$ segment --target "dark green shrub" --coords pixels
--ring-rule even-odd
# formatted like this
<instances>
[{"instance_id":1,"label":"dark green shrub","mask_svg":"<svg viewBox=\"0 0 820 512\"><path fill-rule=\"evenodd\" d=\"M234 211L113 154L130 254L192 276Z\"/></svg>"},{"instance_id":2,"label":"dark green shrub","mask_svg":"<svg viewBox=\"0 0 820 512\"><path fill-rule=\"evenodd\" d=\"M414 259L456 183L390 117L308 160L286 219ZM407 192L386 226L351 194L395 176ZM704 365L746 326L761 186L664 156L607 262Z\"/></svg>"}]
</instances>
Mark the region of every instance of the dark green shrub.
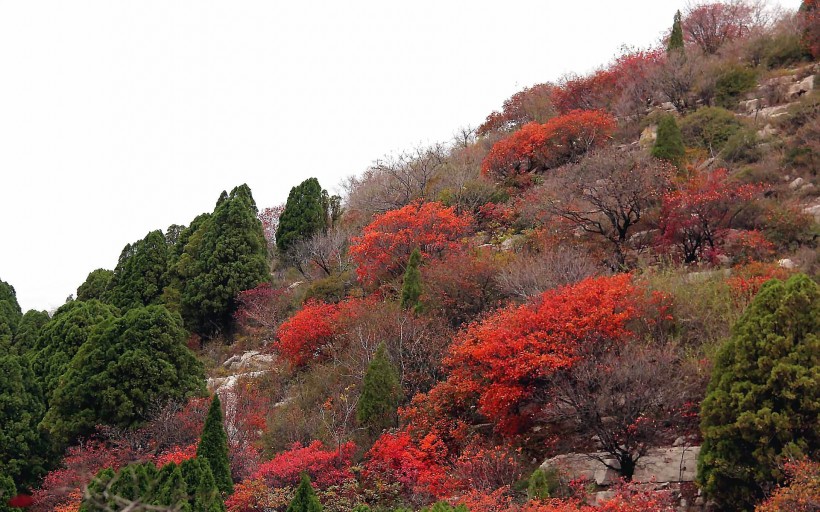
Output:
<instances>
[{"instance_id":1,"label":"dark green shrub","mask_svg":"<svg viewBox=\"0 0 820 512\"><path fill-rule=\"evenodd\" d=\"M652 156L669 162L676 166L680 167L683 162L685 154L685 148L683 143L681 130L678 126L674 116L667 114L659 120L656 140L651 152Z\"/></svg>"},{"instance_id":2,"label":"dark green shrub","mask_svg":"<svg viewBox=\"0 0 820 512\"><path fill-rule=\"evenodd\" d=\"M704 107L685 117L680 124L685 146L705 149L715 154L721 151L729 138L740 130L742 125L732 112L720 107Z\"/></svg>"},{"instance_id":3,"label":"dark green shrub","mask_svg":"<svg viewBox=\"0 0 820 512\"><path fill-rule=\"evenodd\" d=\"M751 68L740 66L732 66L721 73L717 78L715 85L715 100L717 105L726 108L735 108L742 94L751 90L756 86L757 80L757 72Z\"/></svg>"}]
</instances>

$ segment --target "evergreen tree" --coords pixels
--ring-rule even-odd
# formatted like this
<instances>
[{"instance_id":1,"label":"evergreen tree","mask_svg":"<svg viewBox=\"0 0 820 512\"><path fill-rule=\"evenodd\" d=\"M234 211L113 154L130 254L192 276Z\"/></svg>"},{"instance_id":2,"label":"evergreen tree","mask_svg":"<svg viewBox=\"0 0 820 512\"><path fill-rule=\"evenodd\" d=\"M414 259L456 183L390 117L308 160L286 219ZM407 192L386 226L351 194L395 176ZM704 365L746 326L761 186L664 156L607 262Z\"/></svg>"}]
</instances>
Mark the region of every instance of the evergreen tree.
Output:
<instances>
[{"instance_id":1,"label":"evergreen tree","mask_svg":"<svg viewBox=\"0 0 820 512\"><path fill-rule=\"evenodd\" d=\"M13 341L13 346L16 353L21 355L26 353L34 347L41 332L44 327L50 320L48 313L44 311L29 310L24 314L19 323Z\"/></svg>"},{"instance_id":2,"label":"evergreen tree","mask_svg":"<svg viewBox=\"0 0 820 512\"><path fill-rule=\"evenodd\" d=\"M668 161L678 167L682 165L685 154L685 148L683 142L681 131L673 115L668 114L660 118L657 131L657 137L651 152L652 156L656 158Z\"/></svg>"},{"instance_id":3,"label":"evergreen tree","mask_svg":"<svg viewBox=\"0 0 820 512\"><path fill-rule=\"evenodd\" d=\"M301 479L300 483L296 490L294 497L285 512L321 512L323 508L317 497L307 474L303 473Z\"/></svg>"},{"instance_id":4,"label":"evergreen tree","mask_svg":"<svg viewBox=\"0 0 820 512\"><path fill-rule=\"evenodd\" d=\"M160 468L159 475L159 491L154 504L167 507L174 507L181 512L191 512L191 507L189 501L189 491L179 466L172 462Z\"/></svg>"},{"instance_id":5,"label":"evergreen tree","mask_svg":"<svg viewBox=\"0 0 820 512\"><path fill-rule=\"evenodd\" d=\"M18 511L21 509L13 508L8 505L8 501L14 497L17 493L14 482L12 478L0 472L0 512L9 512Z\"/></svg>"},{"instance_id":6,"label":"evergreen tree","mask_svg":"<svg viewBox=\"0 0 820 512\"><path fill-rule=\"evenodd\" d=\"M215 394L209 409L197 449L197 457L206 459L218 489L227 496L233 492L233 484L231 476L226 432L224 429L222 412L219 397Z\"/></svg>"},{"instance_id":7,"label":"evergreen tree","mask_svg":"<svg viewBox=\"0 0 820 512\"><path fill-rule=\"evenodd\" d=\"M398 372L387 357L385 345L381 343L368 367L363 380L363 389L357 407L357 418L360 423L369 427L373 433L395 426L397 409L401 398L401 387Z\"/></svg>"},{"instance_id":8,"label":"evergreen tree","mask_svg":"<svg viewBox=\"0 0 820 512\"><path fill-rule=\"evenodd\" d=\"M416 311L420 310L420 304L419 300L422 293L421 276L419 269L421 258L421 254L418 248L415 248L410 255L404 276L403 284L401 292L401 300L400 304L403 309L412 309Z\"/></svg>"},{"instance_id":9,"label":"evergreen tree","mask_svg":"<svg viewBox=\"0 0 820 512\"><path fill-rule=\"evenodd\" d=\"M17 326L22 316L22 311L17 301L15 289L9 284L0 279L0 350L7 350L17 330Z\"/></svg>"},{"instance_id":10,"label":"evergreen tree","mask_svg":"<svg viewBox=\"0 0 820 512\"><path fill-rule=\"evenodd\" d=\"M128 245L122 251L107 293L105 295L107 301L124 311L133 308L159 303L163 290L166 286L168 259L168 248L164 235L160 230L150 232L144 239Z\"/></svg>"},{"instance_id":11,"label":"evergreen tree","mask_svg":"<svg viewBox=\"0 0 820 512\"><path fill-rule=\"evenodd\" d=\"M69 363L97 326L119 315L119 311L112 306L94 300L86 302L72 301L60 307L49 322L43 327L33 348L29 353L32 363L32 368L42 387L47 406L48 405L60 378L65 372Z\"/></svg>"},{"instance_id":12,"label":"evergreen tree","mask_svg":"<svg viewBox=\"0 0 820 512\"><path fill-rule=\"evenodd\" d=\"M190 501L193 512L225 512L225 506L216 483L209 464L206 458L202 457L185 460L180 466L181 470L185 479L190 496Z\"/></svg>"},{"instance_id":13,"label":"evergreen tree","mask_svg":"<svg viewBox=\"0 0 820 512\"><path fill-rule=\"evenodd\" d=\"M181 312L188 328L204 336L211 336L221 332L230 334L233 324L233 315L238 305L236 299L239 292L253 288L270 279L267 260L267 248L261 223L257 217L257 209L250 190L245 184L233 189L229 195L223 192L211 216L197 219L195 232L182 232L179 239L188 238L180 257L176 261L176 273L179 277L180 294L179 299Z\"/></svg>"},{"instance_id":14,"label":"evergreen tree","mask_svg":"<svg viewBox=\"0 0 820 512\"><path fill-rule=\"evenodd\" d=\"M784 283L775 279L765 284L733 328L731 338L720 348L701 412L701 428L704 440L699 458L698 479L705 492L727 510L751 510L764 493L784 478L780 464L787 459L815 455L820 451L820 430L817 425L820 409L820 288L806 275L797 274Z\"/></svg>"},{"instance_id":15,"label":"evergreen tree","mask_svg":"<svg viewBox=\"0 0 820 512\"><path fill-rule=\"evenodd\" d=\"M682 50L684 47L684 43L681 19L681 13L678 9L674 17L673 24L667 47L667 55L677 50Z\"/></svg>"},{"instance_id":16,"label":"evergreen tree","mask_svg":"<svg viewBox=\"0 0 820 512\"><path fill-rule=\"evenodd\" d=\"M78 436L91 434L95 425L104 424L122 427L136 427L148 418L153 406L172 400L181 400L204 393L204 373L202 365L185 345L186 334L179 317L161 306L130 309L123 317L108 319L96 327L72 359L54 392L42 426L47 429L58 444L73 442Z\"/></svg>"},{"instance_id":17,"label":"evergreen tree","mask_svg":"<svg viewBox=\"0 0 820 512\"><path fill-rule=\"evenodd\" d=\"M291 189L284 209L280 217L276 233L276 244L280 254L287 255L288 251L295 243L308 238L327 227L328 219L327 207L328 203L327 194L322 189L316 178L309 178L297 186Z\"/></svg>"},{"instance_id":18,"label":"evergreen tree","mask_svg":"<svg viewBox=\"0 0 820 512\"><path fill-rule=\"evenodd\" d=\"M107 269L99 268L89 273L86 279L78 288L76 292L76 300L80 301L97 300L103 300L109 288L115 272Z\"/></svg>"},{"instance_id":19,"label":"evergreen tree","mask_svg":"<svg viewBox=\"0 0 820 512\"><path fill-rule=\"evenodd\" d=\"M45 406L40 388L30 369L27 359L17 355L0 355L0 473L11 477L18 488L23 488L34 485L39 477L44 474L44 446L37 427L45 412Z\"/></svg>"}]
</instances>

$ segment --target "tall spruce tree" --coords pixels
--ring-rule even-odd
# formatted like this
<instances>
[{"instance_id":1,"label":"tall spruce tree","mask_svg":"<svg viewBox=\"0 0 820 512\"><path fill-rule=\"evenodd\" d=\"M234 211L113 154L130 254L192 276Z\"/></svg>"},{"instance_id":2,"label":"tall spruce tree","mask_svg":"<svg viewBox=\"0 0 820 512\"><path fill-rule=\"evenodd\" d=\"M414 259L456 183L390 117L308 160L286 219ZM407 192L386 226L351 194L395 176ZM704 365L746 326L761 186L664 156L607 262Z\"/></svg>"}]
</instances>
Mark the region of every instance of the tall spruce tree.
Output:
<instances>
[{"instance_id":1,"label":"tall spruce tree","mask_svg":"<svg viewBox=\"0 0 820 512\"><path fill-rule=\"evenodd\" d=\"M181 232L179 244L186 237L187 241L180 257L176 261L180 290L179 300L181 312L187 327L191 330L207 337L220 333L232 333L233 316L238 306L236 299L239 292L253 288L270 279L267 260L267 248L261 223L257 217L257 208L248 185L242 185L233 189L230 194L223 192L218 201L213 214L205 218L199 217L195 230L191 233Z\"/></svg>"},{"instance_id":2,"label":"tall spruce tree","mask_svg":"<svg viewBox=\"0 0 820 512\"><path fill-rule=\"evenodd\" d=\"M670 162L677 167L680 167L683 163L685 152L681 130L678 126L674 116L670 114L665 114L659 121L656 140L651 152L653 157Z\"/></svg>"},{"instance_id":3,"label":"tall spruce tree","mask_svg":"<svg viewBox=\"0 0 820 512\"><path fill-rule=\"evenodd\" d=\"M227 437L224 427L222 411L219 397L215 394L212 400L197 449L197 458L201 457L207 460L219 491L227 495L233 493L233 482L231 476Z\"/></svg>"},{"instance_id":4,"label":"tall spruce tree","mask_svg":"<svg viewBox=\"0 0 820 512\"><path fill-rule=\"evenodd\" d=\"M285 512L321 512L323 508L311 484L310 479L306 473L302 473L300 484L296 489L294 497Z\"/></svg>"},{"instance_id":5,"label":"tall spruce tree","mask_svg":"<svg viewBox=\"0 0 820 512\"><path fill-rule=\"evenodd\" d=\"M420 308L420 299L422 292L421 275L419 270L419 266L421 261L421 253L418 248L415 248L410 255L405 272L401 294L400 304L403 309L418 311Z\"/></svg>"},{"instance_id":6,"label":"tall spruce tree","mask_svg":"<svg viewBox=\"0 0 820 512\"><path fill-rule=\"evenodd\" d=\"M34 485L44 473L44 463L45 447L37 426L45 413L45 406L40 387L29 367L29 361L24 357L12 354L0 355L0 474L4 474L12 478L17 488L21 489Z\"/></svg>"},{"instance_id":7,"label":"tall spruce tree","mask_svg":"<svg viewBox=\"0 0 820 512\"><path fill-rule=\"evenodd\" d=\"M121 254L110 283L108 292L104 294L107 301L124 311L128 309L160 303L162 292L166 285L168 261L168 247L163 233L158 229L147 234L145 238L134 243L126 245Z\"/></svg>"},{"instance_id":8,"label":"tall spruce tree","mask_svg":"<svg viewBox=\"0 0 820 512\"><path fill-rule=\"evenodd\" d=\"M363 381L363 389L357 407L357 418L361 425L367 426L373 433L395 426L397 419L397 409L401 399L402 391L398 372L387 356L385 344L381 343L367 369Z\"/></svg>"},{"instance_id":9,"label":"tall spruce tree","mask_svg":"<svg viewBox=\"0 0 820 512\"><path fill-rule=\"evenodd\" d=\"M733 328L731 338L720 348L701 412L701 428L704 440L699 457L698 480L705 492L722 506L721 510L751 510L766 491L783 481L782 461L820 454L820 430L817 425L820 413L820 290L817 284L805 275L797 274L784 283L775 279L765 284Z\"/></svg>"},{"instance_id":10,"label":"tall spruce tree","mask_svg":"<svg viewBox=\"0 0 820 512\"><path fill-rule=\"evenodd\" d=\"M284 209L280 217L276 233L276 246L281 255L286 256L291 247L298 242L308 238L326 228L328 223L329 198L316 178L309 178L291 189Z\"/></svg>"},{"instance_id":11,"label":"tall spruce tree","mask_svg":"<svg viewBox=\"0 0 820 512\"><path fill-rule=\"evenodd\" d=\"M667 55L677 50L682 50L684 47L684 42L681 19L681 13L679 9L674 16L673 23L667 47Z\"/></svg>"},{"instance_id":12,"label":"tall spruce tree","mask_svg":"<svg viewBox=\"0 0 820 512\"><path fill-rule=\"evenodd\" d=\"M156 404L174 400L182 400L204 393L204 371L202 366L185 344L186 334L179 316L158 305L129 310L123 317L108 319L96 327L68 365L52 396L49 409L42 423L57 443L63 445L91 433L96 425L101 424L127 428L138 426L147 419Z\"/></svg>"}]
</instances>

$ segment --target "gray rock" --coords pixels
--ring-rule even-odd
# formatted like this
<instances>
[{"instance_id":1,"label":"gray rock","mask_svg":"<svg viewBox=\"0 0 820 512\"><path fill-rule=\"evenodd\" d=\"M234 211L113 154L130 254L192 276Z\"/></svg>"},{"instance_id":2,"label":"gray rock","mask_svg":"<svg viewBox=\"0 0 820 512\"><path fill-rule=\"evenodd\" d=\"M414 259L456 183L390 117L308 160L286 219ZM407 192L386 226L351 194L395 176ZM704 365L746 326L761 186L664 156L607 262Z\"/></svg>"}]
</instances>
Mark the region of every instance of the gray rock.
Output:
<instances>
[{"instance_id":1,"label":"gray rock","mask_svg":"<svg viewBox=\"0 0 820 512\"><path fill-rule=\"evenodd\" d=\"M769 107L763 108L759 110L754 113L755 116L760 118L771 119L787 115L790 104L786 104L784 105L780 105Z\"/></svg>"},{"instance_id":2,"label":"gray rock","mask_svg":"<svg viewBox=\"0 0 820 512\"><path fill-rule=\"evenodd\" d=\"M763 128L756 133L757 137L763 139L761 138L766 138L774 135L778 133L778 130L771 126L773 125L767 123Z\"/></svg>"},{"instance_id":3,"label":"gray rock","mask_svg":"<svg viewBox=\"0 0 820 512\"><path fill-rule=\"evenodd\" d=\"M814 86L814 75L810 75L802 80L790 86L787 92L787 97L791 100L796 99L813 90Z\"/></svg>"},{"instance_id":4,"label":"gray rock","mask_svg":"<svg viewBox=\"0 0 820 512\"><path fill-rule=\"evenodd\" d=\"M653 145L657 139L657 135L658 125L650 125L645 128L642 132L639 139L639 145L646 147Z\"/></svg>"},{"instance_id":5,"label":"gray rock","mask_svg":"<svg viewBox=\"0 0 820 512\"><path fill-rule=\"evenodd\" d=\"M790 259L786 258L784 259L780 259L778 262L778 266L789 270L795 269L798 265Z\"/></svg>"},{"instance_id":6,"label":"gray rock","mask_svg":"<svg viewBox=\"0 0 820 512\"><path fill-rule=\"evenodd\" d=\"M805 182L805 181L802 177L797 177L789 184L789 188L793 190L795 190L802 186Z\"/></svg>"},{"instance_id":7,"label":"gray rock","mask_svg":"<svg viewBox=\"0 0 820 512\"><path fill-rule=\"evenodd\" d=\"M803 209L803 212L814 217L815 221L816 222L820 223L820 204L814 204Z\"/></svg>"}]
</instances>

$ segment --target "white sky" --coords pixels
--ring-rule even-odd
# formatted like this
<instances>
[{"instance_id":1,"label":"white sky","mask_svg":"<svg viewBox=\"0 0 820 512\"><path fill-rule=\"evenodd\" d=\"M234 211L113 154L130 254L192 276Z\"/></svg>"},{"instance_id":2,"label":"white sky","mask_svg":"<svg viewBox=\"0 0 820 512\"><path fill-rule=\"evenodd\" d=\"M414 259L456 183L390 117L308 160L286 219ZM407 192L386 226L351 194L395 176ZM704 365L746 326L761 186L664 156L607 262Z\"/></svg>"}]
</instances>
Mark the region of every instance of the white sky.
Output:
<instances>
[{"instance_id":1,"label":"white sky","mask_svg":"<svg viewBox=\"0 0 820 512\"><path fill-rule=\"evenodd\" d=\"M123 246L173 223L186 224L201 212L211 211L221 191L248 182L260 208L284 202L290 188L312 175L332 191L343 177L362 172L374 159L424 143L447 140L460 126L476 125L521 87L554 79L569 71L584 73L609 60L622 44L649 46L667 29L683 0L590 1L343 1L71 0L0 0L0 278L15 286L22 310L59 307L94 268L113 268ZM780 2L787 8L797 8L800 0Z\"/></svg>"}]
</instances>

